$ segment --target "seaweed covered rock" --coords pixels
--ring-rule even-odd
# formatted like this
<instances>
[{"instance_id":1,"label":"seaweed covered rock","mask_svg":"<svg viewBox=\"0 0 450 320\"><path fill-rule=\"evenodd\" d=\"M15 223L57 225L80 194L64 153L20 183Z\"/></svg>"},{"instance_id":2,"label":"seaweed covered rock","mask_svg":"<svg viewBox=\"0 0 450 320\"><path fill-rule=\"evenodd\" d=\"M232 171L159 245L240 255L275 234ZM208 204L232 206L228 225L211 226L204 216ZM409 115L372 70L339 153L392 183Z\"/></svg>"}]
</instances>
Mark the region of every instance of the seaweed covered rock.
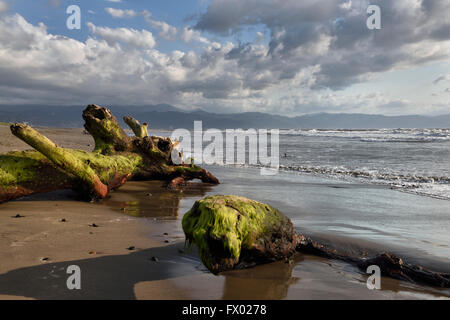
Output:
<instances>
[{"instance_id":1,"label":"seaweed covered rock","mask_svg":"<svg viewBox=\"0 0 450 320\"><path fill-rule=\"evenodd\" d=\"M276 209L266 204L238 196L220 196L209 196L202 200L196 201L191 210L183 217L182 226L189 244L194 243L198 248L200 256L204 264L211 272L216 273L232 269L249 267L254 265L288 258L295 252L296 244L296 238L292 223L286 216Z\"/></svg>"}]
</instances>

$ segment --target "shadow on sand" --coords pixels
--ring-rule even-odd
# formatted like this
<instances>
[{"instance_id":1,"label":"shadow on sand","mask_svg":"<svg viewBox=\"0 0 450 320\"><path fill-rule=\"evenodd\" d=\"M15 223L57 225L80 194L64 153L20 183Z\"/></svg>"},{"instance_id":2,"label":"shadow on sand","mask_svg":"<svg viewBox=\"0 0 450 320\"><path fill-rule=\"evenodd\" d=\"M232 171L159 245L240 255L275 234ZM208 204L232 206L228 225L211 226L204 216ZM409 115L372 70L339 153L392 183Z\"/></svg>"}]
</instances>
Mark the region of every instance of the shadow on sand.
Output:
<instances>
[{"instance_id":1,"label":"shadow on sand","mask_svg":"<svg viewBox=\"0 0 450 320\"><path fill-rule=\"evenodd\" d=\"M136 299L134 288L137 283L144 282L162 280L208 273L196 253L196 248L192 248L189 254L183 253L184 243L177 243L170 245L137 251L123 255L113 255L87 259L50 263L17 269L0 275L0 295L21 296L38 299ZM291 276L295 263L278 262L246 270L237 270L223 274L225 281L223 289L219 286L218 290L223 290L223 299L243 299L247 298L270 299L281 299L286 297L290 285L298 280ZM78 265L81 270L81 290L69 290L66 283L69 276L66 271L70 265ZM159 262L152 261L152 257L157 257ZM153 295L158 298L158 291Z\"/></svg>"}]
</instances>

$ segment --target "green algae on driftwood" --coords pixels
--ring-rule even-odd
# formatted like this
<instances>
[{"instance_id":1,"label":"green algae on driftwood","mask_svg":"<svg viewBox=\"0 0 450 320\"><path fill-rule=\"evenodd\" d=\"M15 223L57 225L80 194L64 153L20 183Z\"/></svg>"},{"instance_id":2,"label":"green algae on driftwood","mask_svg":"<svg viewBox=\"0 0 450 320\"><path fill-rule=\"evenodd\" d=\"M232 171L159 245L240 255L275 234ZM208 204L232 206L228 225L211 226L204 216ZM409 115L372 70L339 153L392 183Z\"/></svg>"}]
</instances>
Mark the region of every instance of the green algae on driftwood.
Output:
<instances>
[{"instance_id":1,"label":"green algae on driftwood","mask_svg":"<svg viewBox=\"0 0 450 320\"><path fill-rule=\"evenodd\" d=\"M388 277L439 287L450 288L450 274L436 272L408 263L391 253L383 252L372 258L351 256L329 247L300 234L295 234L291 221L278 210L266 204L241 197L228 195L224 196L219 195L209 197L196 201L191 210L184 215L182 223L187 243L196 245L204 265L212 272L216 274L228 270L248 267L272 261L289 259L295 252L299 252L347 262L355 265L365 272L368 266L375 265L380 267L381 274Z\"/></svg>"},{"instance_id":2,"label":"green algae on driftwood","mask_svg":"<svg viewBox=\"0 0 450 320\"><path fill-rule=\"evenodd\" d=\"M136 120L130 117L126 117L126 123L132 124L132 130L137 134L136 138L127 135L109 110L95 105L89 105L84 111L85 129L94 137L95 145L93 152L89 152L58 147L55 143L26 124L14 124L10 126L12 133L20 139L35 149L21 152L10 152L0 156L0 203L9 200L33 194L63 189L73 189L93 198L105 198L110 190L117 188L130 179L147 180L167 180L170 187L175 188L189 180L199 179L206 183L218 184L219 180L206 170L196 166L186 165L175 165L171 159L171 154L176 144L166 137L148 136L146 124L142 125Z\"/></svg>"},{"instance_id":3,"label":"green algae on driftwood","mask_svg":"<svg viewBox=\"0 0 450 320\"><path fill-rule=\"evenodd\" d=\"M279 211L268 205L242 197L234 196L210 196L202 200L196 201L191 210L184 215L182 225L188 243L195 243L199 250L200 256L205 265L211 272L216 273L226 270L246 267L260 263L279 260L287 258L295 252L296 238L291 221Z\"/></svg>"}]
</instances>

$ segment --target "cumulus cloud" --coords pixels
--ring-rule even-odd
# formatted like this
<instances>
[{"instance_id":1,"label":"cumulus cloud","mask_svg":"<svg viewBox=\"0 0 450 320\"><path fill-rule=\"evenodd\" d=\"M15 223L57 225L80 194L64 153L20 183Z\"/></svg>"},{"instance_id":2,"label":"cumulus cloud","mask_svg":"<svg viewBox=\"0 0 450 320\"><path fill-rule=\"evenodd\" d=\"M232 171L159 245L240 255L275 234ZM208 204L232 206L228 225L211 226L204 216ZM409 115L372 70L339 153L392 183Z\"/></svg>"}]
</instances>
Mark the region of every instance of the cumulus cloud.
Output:
<instances>
[{"instance_id":1,"label":"cumulus cloud","mask_svg":"<svg viewBox=\"0 0 450 320\"><path fill-rule=\"evenodd\" d=\"M382 29L374 31L366 27L366 11L369 1L317 0L212 0L205 13L200 16L195 26L195 30L212 32L221 35L237 34L246 27L262 25L270 31L270 39L268 52L271 56L271 64L267 66L274 72L274 81L284 78L292 78L304 68L313 65L321 66L315 75L315 88L342 89L359 82L366 81L371 74L403 67L408 67L434 61L441 61L450 58L450 34L447 16L450 11L450 3L446 1L420 0L402 0L390 1L374 0L369 3L381 6L382 20ZM240 54L234 53L234 59L248 61L252 53L251 46L240 49Z\"/></svg>"},{"instance_id":2,"label":"cumulus cloud","mask_svg":"<svg viewBox=\"0 0 450 320\"><path fill-rule=\"evenodd\" d=\"M99 27L90 22L87 23L87 24L91 32L96 35L101 37L109 43L107 44L113 45L116 43L120 42L128 44L137 48L145 48L150 49L157 45L152 33L144 29L140 31L138 30L127 28L117 28Z\"/></svg>"},{"instance_id":3,"label":"cumulus cloud","mask_svg":"<svg viewBox=\"0 0 450 320\"><path fill-rule=\"evenodd\" d=\"M97 101L104 104L117 103L137 104L166 102L187 105L206 96L215 97L225 97L235 89L240 89L239 77L230 63L226 63L224 56L231 48L231 44L218 48L208 48L204 55L188 52L175 51L169 54L163 53L153 48L154 42L150 32L123 28L115 29L88 24L90 30L96 37L90 37L84 42L48 33L45 24L32 25L20 15L16 14L0 19L0 93L3 103L48 103L83 104L87 101Z\"/></svg>"}]
</instances>

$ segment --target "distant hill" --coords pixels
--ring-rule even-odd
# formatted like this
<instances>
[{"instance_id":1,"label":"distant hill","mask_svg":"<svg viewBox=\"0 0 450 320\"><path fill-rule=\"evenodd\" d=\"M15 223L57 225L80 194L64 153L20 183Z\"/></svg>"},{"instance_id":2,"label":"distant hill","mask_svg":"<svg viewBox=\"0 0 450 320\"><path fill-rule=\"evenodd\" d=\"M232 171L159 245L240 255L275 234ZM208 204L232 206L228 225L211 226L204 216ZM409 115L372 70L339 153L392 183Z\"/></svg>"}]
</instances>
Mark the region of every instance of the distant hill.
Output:
<instances>
[{"instance_id":1,"label":"distant hill","mask_svg":"<svg viewBox=\"0 0 450 320\"><path fill-rule=\"evenodd\" d=\"M188 112L167 104L135 106L111 106L111 110L121 122L124 115L130 115L142 122L150 122L150 129L166 129L181 128L192 129L194 121L199 120L203 121L203 128L216 128L220 129L229 128L278 128L282 129L295 128L303 128L307 129L316 128L333 129L337 128L348 129L405 128L450 128L450 115L430 116L413 115L403 116L392 116L357 114L329 113L318 113L295 117L288 117L256 112L252 112L228 114L221 114L211 113L199 110ZM82 111L86 106L64 106L18 105L10 106L2 105L0 109L0 122L26 122L36 126L69 127L83 127Z\"/></svg>"}]
</instances>

